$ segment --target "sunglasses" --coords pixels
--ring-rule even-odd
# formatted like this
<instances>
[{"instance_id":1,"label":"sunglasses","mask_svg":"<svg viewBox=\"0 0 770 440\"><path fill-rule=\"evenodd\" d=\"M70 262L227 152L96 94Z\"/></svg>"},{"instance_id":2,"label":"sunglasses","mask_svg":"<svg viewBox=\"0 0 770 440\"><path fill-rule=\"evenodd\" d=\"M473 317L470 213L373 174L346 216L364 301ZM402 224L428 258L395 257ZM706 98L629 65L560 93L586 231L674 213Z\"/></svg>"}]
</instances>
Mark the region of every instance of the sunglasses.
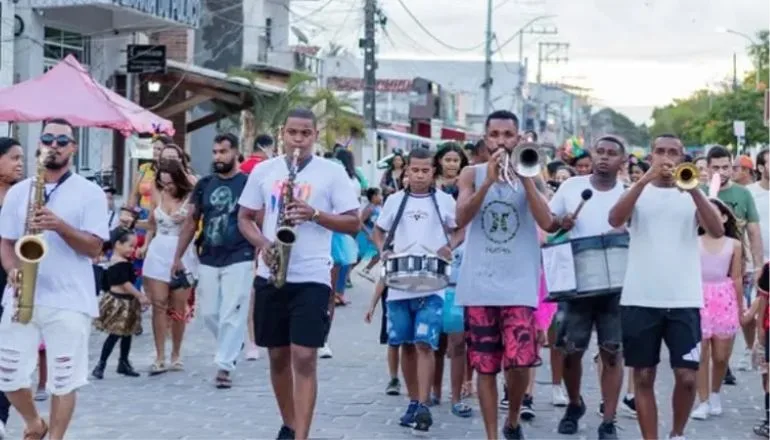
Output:
<instances>
[{"instance_id":1,"label":"sunglasses","mask_svg":"<svg viewBox=\"0 0 770 440\"><path fill-rule=\"evenodd\" d=\"M64 135L55 135L46 133L46 134L41 135L40 140L41 143L46 146L52 146L56 143L56 147L60 148L65 147L69 145L75 141L68 136Z\"/></svg>"}]
</instances>

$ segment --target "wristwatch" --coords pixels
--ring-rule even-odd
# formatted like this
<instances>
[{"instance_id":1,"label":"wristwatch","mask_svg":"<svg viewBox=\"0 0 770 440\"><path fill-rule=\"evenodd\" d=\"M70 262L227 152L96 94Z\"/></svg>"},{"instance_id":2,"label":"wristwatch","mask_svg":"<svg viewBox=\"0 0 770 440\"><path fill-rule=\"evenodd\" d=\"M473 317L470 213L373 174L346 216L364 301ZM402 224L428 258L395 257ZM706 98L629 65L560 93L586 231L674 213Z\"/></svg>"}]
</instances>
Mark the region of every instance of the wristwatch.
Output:
<instances>
[{"instance_id":1,"label":"wristwatch","mask_svg":"<svg viewBox=\"0 0 770 440\"><path fill-rule=\"evenodd\" d=\"M315 223L317 223L320 217L321 212L317 209L315 209L312 215L310 220Z\"/></svg>"}]
</instances>

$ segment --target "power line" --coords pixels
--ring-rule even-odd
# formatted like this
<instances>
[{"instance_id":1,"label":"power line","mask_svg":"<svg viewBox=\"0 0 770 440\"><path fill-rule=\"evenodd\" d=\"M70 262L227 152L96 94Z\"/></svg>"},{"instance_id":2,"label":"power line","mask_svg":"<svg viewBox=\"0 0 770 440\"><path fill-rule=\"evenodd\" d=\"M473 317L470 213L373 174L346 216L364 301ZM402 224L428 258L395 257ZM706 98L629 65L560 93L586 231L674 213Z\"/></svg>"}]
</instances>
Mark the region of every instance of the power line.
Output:
<instances>
[{"instance_id":1,"label":"power line","mask_svg":"<svg viewBox=\"0 0 770 440\"><path fill-rule=\"evenodd\" d=\"M402 0L398 0L398 2L405 11L421 30L426 33L429 37L441 45L451 50L458 51L464 51L468 52L478 50L484 46L485 42L482 42L472 47L464 48L451 45L445 42L436 36L422 24L422 23L411 11Z\"/></svg>"}]
</instances>

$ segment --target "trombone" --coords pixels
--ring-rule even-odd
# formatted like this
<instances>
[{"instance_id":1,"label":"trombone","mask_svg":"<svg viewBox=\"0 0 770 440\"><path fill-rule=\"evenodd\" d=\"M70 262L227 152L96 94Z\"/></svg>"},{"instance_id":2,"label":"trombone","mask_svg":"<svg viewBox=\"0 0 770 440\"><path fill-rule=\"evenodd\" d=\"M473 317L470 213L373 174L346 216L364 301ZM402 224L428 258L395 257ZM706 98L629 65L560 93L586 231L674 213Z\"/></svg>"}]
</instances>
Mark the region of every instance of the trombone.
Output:
<instances>
[{"instance_id":1,"label":"trombone","mask_svg":"<svg viewBox=\"0 0 770 440\"><path fill-rule=\"evenodd\" d=\"M536 177L541 174L542 169L541 158L538 144L531 142L525 142L516 146L510 154L505 154L501 166L501 179L511 187L516 187L516 175L527 178Z\"/></svg>"},{"instance_id":2,"label":"trombone","mask_svg":"<svg viewBox=\"0 0 770 440\"><path fill-rule=\"evenodd\" d=\"M680 189L684 191L689 191L699 186L699 172L696 166L691 163L687 162L679 165L674 169L673 174L675 185Z\"/></svg>"}]
</instances>

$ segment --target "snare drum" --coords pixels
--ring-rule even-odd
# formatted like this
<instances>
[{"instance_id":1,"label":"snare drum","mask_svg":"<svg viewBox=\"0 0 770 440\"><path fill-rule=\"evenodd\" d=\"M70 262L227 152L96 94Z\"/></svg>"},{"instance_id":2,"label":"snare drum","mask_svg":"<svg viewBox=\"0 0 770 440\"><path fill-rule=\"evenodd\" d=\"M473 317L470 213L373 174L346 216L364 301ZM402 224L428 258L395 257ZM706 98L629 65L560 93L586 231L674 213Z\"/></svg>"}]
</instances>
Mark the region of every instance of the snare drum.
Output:
<instances>
[{"instance_id":1,"label":"snare drum","mask_svg":"<svg viewBox=\"0 0 770 440\"><path fill-rule=\"evenodd\" d=\"M628 257L629 235L625 233L620 234L615 233L603 235L573 239L567 243L571 248L574 267L575 283L575 288L567 290L554 290L549 288L549 294L545 301L552 302L576 300L584 298L617 294L621 292L624 280ZM552 246L566 245L566 243L545 245L544 248ZM550 278L546 273L546 279Z\"/></svg>"},{"instance_id":2,"label":"snare drum","mask_svg":"<svg viewBox=\"0 0 770 440\"><path fill-rule=\"evenodd\" d=\"M418 293L426 293L441 290L448 286L451 272L451 263L436 255L396 254L388 257L383 263L383 277L385 285L394 289Z\"/></svg>"}]
</instances>

